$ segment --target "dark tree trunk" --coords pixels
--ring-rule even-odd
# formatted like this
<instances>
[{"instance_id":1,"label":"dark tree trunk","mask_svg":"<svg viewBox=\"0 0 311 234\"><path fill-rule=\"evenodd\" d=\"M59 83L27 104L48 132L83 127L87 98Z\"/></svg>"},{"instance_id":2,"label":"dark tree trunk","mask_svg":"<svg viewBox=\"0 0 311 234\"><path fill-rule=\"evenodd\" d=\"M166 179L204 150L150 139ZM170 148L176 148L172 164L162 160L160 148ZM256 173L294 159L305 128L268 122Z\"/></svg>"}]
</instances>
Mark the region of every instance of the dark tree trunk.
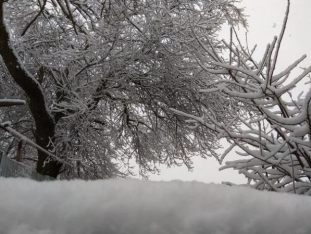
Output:
<instances>
[{"instance_id":1,"label":"dark tree trunk","mask_svg":"<svg viewBox=\"0 0 311 234\"><path fill-rule=\"evenodd\" d=\"M0 53L7 68L15 82L23 89L26 94L28 98L28 104L32 115L35 121L36 131L36 143L43 148L48 150L48 146L49 142L53 137L55 133L55 123L52 117L46 108L45 98L40 84L32 77L27 73L23 67L19 62L17 57L13 50L10 46L9 36L5 27L4 20L4 11L3 7L5 0L0 0ZM48 156L45 153L38 151L38 155L37 172L46 175L53 177L57 177L60 171L62 164L51 159L44 163L44 162Z\"/></svg>"}]
</instances>

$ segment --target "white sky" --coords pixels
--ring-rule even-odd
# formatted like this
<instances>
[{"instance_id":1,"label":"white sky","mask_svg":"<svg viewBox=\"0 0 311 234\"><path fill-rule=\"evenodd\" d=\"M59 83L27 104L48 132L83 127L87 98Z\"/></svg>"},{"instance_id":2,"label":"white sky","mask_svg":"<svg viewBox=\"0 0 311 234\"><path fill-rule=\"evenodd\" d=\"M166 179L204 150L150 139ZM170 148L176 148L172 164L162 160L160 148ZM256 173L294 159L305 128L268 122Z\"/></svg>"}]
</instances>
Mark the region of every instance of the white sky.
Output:
<instances>
[{"instance_id":1,"label":"white sky","mask_svg":"<svg viewBox=\"0 0 311 234\"><path fill-rule=\"evenodd\" d=\"M257 47L255 57L259 60L263 54L267 44L271 42L274 36L278 36L282 26L287 4L287 0L242 0L241 5L245 7L245 14L248 15L248 42L251 48L257 43ZM304 54L308 55L307 59L300 66L307 67L311 65L311 0L291 0L290 14L286 32L284 36L283 43L277 66L277 70L286 68L291 63L299 58ZM223 181L229 181L235 183L245 183L246 179L236 171L230 170L218 171L219 165L217 161L213 158L204 159L196 158L193 164L194 168L193 172L188 171L186 167L178 167L170 168L162 167L160 175L150 175L149 180L179 180L190 181L194 180L209 183L220 183ZM229 32L225 26L220 35L224 39L228 38ZM226 159L229 161L234 160L236 156L228 155ZM242 37L246 32L241 32ZM298 68L295 74L300 72Z\"/></svg>"}]
</instances>

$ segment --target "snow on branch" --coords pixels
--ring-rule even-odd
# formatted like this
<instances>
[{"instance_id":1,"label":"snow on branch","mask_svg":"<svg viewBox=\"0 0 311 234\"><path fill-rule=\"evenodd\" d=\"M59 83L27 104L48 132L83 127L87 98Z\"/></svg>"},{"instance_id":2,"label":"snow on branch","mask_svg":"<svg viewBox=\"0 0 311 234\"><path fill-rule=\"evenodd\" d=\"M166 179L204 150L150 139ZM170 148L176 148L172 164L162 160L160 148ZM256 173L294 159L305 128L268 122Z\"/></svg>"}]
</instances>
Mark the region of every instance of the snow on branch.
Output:
<instances>
[{"instance_id":1,"label":"snow on branch","mask_svg":"<svg viewBox=\"0 0 311 234\"><path fill-rule=\"evenodd\" d=\"M311 146L310 142L311 124L311 86L306 86L303 94L295 97L288 91L295 90L297 84L311 73L311 67L303 69L302 73L295 78L290 76L290 72L298 66L306 57L305 55L295 61L281 72L274 74L277 60L289 12L287 8L282 30L279 38L275 37L272 43L268 45L261 62L256 62L251 53L243 47L238 39L238 46L231 42L225 45L230 51L230 57L227 62L216 59L207 66L202 59L205 54L195 54L203 71L219 75L219 81L210 83L200 90L202 95L216 95L229 101L224 105L218 107L225 112L216 115L212 109L207 108L200 118L177 110L172 110L177 114L186 118L188 123L194 120L197 125L207 129L230 142L231 146L224 152L220 160L221 162L234 149L238 148L242 151L239 156L246 158L228 162L220 169L232 168L237 170L248 178L248 185L259 190L267 190L300 194L311 195Z\"/></svg>"},{"instance_id":2,"label":"snow on branch","mask_svg":"<svg viewBox=\"0 0 311 234\"><path fill-rule=\"evenodd\" d=\"M50 152L41 147L28 138L23 135L12 128L11 129L11 124L9 121L5 121L7 122L0 123L0 128L4 130L12 135L17 138L18 138L28 144L42 152L46 154L54 160L58 161L68 166L72 166L72 165L64 161Z\"/></svg>"}]
</instances>

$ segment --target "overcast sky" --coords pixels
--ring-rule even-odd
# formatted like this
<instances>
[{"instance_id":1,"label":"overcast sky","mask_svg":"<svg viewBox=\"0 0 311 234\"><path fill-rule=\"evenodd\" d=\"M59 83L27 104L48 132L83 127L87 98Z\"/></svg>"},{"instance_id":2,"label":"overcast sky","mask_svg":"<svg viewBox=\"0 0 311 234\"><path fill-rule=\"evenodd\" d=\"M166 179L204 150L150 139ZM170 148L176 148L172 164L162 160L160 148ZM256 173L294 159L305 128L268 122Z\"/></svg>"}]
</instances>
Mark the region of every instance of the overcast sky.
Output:
<instances>
[{"instance_id":1,"label":"overcast sky","mask_svg":"<svg viewBox=\"0 0 311 234\"><path fill-rule=\"evenodd\" d=\"M258 60L263 54L267 44L271 42L274 36L278 36L282 26L287 4L287 0L242 0L241 5L245 7L245 14L248 15L248 42L251 48L257 43L257 49L255 55ZM302 63L302 67L307 67L311 65L311 0L292 0L291 4L289 20L277 66L277 70L284 69L291 63L299 58L304 54L308 55L307 59ZM217 161L213 158L203 159L198 158L194 160L194 168L193 172L189 172L186 167L170 168L162 167L160 175L151 175L150 180L181 180L190 181L194 180L209 183L220 183L223 181L229 181L235 183L243 183L247 180L236 171L230 170L218 171L219 165ZM224 27L224 30L220 33L220 37L226 39L229 34L228 28ZM227 156L227 161L234 160L235 156ZM294 75L300 73L299 68ZM241 35L246 34L242 30ZM308 86L301 86L305 88Z\"/></svg>"}]
</instances>

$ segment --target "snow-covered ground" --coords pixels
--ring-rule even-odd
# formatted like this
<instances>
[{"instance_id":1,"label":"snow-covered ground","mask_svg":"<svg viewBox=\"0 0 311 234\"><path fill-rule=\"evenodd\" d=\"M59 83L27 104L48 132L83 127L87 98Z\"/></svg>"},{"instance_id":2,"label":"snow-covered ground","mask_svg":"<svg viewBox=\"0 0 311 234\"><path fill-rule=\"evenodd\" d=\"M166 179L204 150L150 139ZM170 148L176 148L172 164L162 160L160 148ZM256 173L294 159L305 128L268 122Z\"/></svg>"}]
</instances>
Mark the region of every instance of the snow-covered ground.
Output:
<instances>
[{"instance_id":1,"label":"snow-covered ground","mask_svg":"<svg viewBox=\"0 0 311 234\"><path fill-rule=\"evenodd\" d=\"M215 234L234 233L238 234L267 233L297 234L311 233L311 198L295 195L261 192L242 187L231 187L224 185L207 184L196 182L156 182L133 180L69 181L37 182L26 179L8 179L0 178L0 234L7 234L122 234Z\"/></svg>"}]
</instances>

